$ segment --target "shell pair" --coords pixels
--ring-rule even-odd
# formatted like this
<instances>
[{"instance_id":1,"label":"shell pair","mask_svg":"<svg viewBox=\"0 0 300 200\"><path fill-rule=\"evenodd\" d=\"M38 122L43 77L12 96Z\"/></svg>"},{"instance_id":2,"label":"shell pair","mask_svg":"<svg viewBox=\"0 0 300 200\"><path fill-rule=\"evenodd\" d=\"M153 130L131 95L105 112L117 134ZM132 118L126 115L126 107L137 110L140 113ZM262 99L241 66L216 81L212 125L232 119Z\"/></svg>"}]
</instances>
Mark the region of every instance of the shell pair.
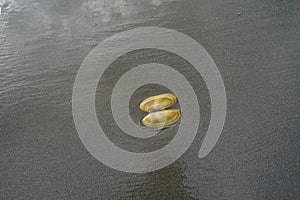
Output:
<instances>
[{"instance_id":1,"label":"shell pair","mask_svg":"<svg viewBox=\"0 0 300 200\"><path fill-rule=\"evenodd\" d=\"M145 112L146 112L150 113L142 119L142 123L147 127L152 128L161 128L169 126L175 123L180 119L181 115L179 110L177 109L173 109L165 110L165 109L170 107L177 103L177 99L174 95L170 94L162 94L160 95L152 96L142 101L139 106L140 109Z\"/></svg>"}]
</instances>

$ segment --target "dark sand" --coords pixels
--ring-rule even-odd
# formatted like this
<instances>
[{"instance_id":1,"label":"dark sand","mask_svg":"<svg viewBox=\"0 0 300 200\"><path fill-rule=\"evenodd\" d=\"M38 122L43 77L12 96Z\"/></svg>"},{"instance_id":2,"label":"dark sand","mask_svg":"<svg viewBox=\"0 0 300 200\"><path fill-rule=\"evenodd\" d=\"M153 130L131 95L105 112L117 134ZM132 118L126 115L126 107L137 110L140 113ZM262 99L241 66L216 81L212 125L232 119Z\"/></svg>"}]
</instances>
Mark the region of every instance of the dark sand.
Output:
<instances>
[{"instance_id":1,"label":"dark sand","mask_svg":"<svg viewBox=\"0 0 300 200\"><path fill-rule=\"evenodd\" d=\"M255 1L245 0L222 1L218 0L193 1L177 0L128 1L118 0L100 3L95 0L86 1L54 0L7 0L2 6L0 18L0 134L1 138L0 149L0 199L213 199L299 199L299 137L300 125L299 121L300 41L300 2L296 0ZM83 60L92 49L105 39L116 33L142 26L158 26L177 30L184 33L199 42L211 55L218 67L224 80L228 101L226 122L220 139L210 154L204 159L197 159L198 152L209 123L210 113L210 101L205 83L192 69L190 65L179 57L162 51L148 50L133 52L118 59L105 74L99 85L96 100L98 117L105 130L110 131L109 138L120 147L133 151L150 151L160 148L169 142L176 132L177 126L167 129L154 140L133 140L119 131L111 116L109 95L115 83L123 72L138 64L152 62L164 63L175 68L184 74L191 82L198 96L201 112L201 120L198 135L193 144L181 158L166 168L148 174L129 174L111 169L93 158L81 143L73 122L71 101L72 89L76 74ZM136 106L142 99L150 95L168 91L166 88L155 85L147 85L137 90L133 96L130 105L132 118L138 122L142 115Z\"/></svg>"}]
</instances>

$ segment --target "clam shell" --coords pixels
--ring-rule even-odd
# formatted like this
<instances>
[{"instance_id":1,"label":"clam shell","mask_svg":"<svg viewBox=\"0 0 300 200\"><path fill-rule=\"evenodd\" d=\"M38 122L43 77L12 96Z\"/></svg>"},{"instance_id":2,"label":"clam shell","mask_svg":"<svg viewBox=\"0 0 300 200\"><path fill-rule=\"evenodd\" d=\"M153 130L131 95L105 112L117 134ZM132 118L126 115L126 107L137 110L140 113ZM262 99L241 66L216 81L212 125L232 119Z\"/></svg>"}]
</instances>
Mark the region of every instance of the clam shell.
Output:
<instances>
[{"instance_id":1,"label":"clam shell","mask_svg":"<svg viewBox=\"0 0 300 200\"><path fill-rule=\"evenodd\" d=\"M168 126L169 126L175 123L180 119L181 115L179 110L175 109L169 109L171 110L166 110L154 112L152 112L147 115L142 119L142 123L147 127L152 128L162 128Z\"/></svg>"},{"instance_id":2,"label":"clam shell","mask_svg":"<svg viewBox=\"0 0 300 200\"><path fill-rule=\"evenodd\" d=\"M148 98L147 98L140 103L139 107L142 111L147 112L152 112L165 109L170 107L174 105L177 101L177 99L174 95L170 94L162 94L160 95L152 96Z\"/></svg>"}]
</instances>

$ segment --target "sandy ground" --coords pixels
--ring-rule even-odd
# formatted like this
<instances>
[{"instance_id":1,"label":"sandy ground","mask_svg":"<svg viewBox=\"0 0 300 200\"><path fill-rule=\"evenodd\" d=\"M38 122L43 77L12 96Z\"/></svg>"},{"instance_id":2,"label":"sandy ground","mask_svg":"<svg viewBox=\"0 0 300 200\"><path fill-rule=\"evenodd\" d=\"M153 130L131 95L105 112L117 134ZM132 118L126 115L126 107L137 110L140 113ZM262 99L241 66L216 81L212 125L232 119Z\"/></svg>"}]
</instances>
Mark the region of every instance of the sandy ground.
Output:
<instances>
[{"instance_id":1,"label":"sandy ground","mask_svg":"<svg viewBox=\"0 0 300 200\"><path fill-rule=\"evenodd\" d=\"M299 124L300 36L300 3L296 0L253 1L241 0L221 1L217 0L193 1L176 0L128 1L116 0L112 1L78 0L56 1L8 0L0 2L1 9L0 22L0 114L1 118L0 129L1 142L0 171L0 199L7 199L244 199L298 199L300 195L299 190ZM83 60L94 47L113 34L141 26L157 26L177 30L193 38L207 50L217 65L223 77L228 99L226 122L220 139L210 154L203 159L197 158L198 152L209 123L210 115L210 100L206 85L203 80L184 59L167 52L150 49L132 52L117 59L105 73L98 86L96 98L96 105L99 122L108 133L108 137L117 145L128 150L138 152L147 152L160 148L168 143L176 133L178 125L164 130L155 138L146 140L134 139L120 131L113 120L110 109L110 97L114 84L123 73L139 64L151 62L163 63L173 67L187 77L197 93L200 106L201 120L197 137L186 153L178 160L166 168L146 174L130 174L114 170L104 165L90 155L81 142L73 122L71 101L73 84L78 70ZM147 96L168 91L168 89L157 85L146 85L135 92L130 102L130 110L132 117L137 123L144 114L136 108L138 103Z\"/></svg>"}]
</instances>

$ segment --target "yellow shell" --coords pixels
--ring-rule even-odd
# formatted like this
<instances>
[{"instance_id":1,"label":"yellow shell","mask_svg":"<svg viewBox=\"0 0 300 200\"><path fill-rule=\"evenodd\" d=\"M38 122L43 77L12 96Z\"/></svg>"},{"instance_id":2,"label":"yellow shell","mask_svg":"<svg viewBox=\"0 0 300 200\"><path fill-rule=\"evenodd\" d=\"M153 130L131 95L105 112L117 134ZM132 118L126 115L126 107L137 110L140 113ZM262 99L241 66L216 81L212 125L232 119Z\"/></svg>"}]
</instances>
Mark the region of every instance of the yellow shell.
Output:
<instances>
[{"instance_id":1,"label":"yellow shell","mask_svg":"<svg viewBox=\"0 0 300 200\"><path fill-rule=\"evenodd\" d=\"M150 113L147 115L142 119L142 123L147 127L152 128L162 128L171 125L175 123L180 119L181 115L179 110L175 109L174 110L170 109L171 110L166 110L154 112Z\"/></svg>"},{"instance_id":2,"label":"yellow shell","mask_svg":"<svg viewBox=\"0 0 300 200\"><path fill-rule=\"evenodd\" d=\"M164 108L168 108L172 106L177 102L177 98L174 95L170 94L162 94L160 95L152 96L148 98L147 98L140 103L139 108L143 111L147 112L151 112L166 109Z\"/></svg>"}]
</instances>

